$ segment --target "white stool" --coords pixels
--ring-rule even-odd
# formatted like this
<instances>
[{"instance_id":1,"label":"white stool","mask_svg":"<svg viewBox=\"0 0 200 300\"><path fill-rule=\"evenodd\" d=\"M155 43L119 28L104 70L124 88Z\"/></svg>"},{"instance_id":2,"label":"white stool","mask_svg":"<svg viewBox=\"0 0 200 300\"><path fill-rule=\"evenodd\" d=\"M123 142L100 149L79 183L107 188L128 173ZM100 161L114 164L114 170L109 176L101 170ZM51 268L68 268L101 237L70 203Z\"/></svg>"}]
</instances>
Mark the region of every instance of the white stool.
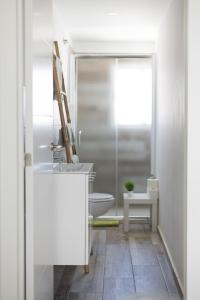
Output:
<instances>
[{"instance_id":1,"label":"white stool","mask_svg":"<svg viewBox=\"0 0 200 300\"><path fill-rule=\"evenodd\" d=\"M129 231L129 207L131 204L134 205L149 205L151 209L151 218L152 232L156 232L157 230L157 223L158 215L157 217L158 211L157 207L158 205L158 191L152 191L148 193L134 193L131 196L126 193L123 194L124 206L124 231L127 232Z\"/></svg>"}]
</instances>

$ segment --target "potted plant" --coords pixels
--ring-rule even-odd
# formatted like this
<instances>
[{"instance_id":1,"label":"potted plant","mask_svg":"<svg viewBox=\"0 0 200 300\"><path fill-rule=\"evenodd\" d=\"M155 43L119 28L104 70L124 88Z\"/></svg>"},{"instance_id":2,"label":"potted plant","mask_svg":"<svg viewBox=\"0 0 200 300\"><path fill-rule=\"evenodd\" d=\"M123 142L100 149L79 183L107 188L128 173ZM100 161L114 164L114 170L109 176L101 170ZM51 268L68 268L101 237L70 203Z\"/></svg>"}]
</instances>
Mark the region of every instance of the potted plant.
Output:
<instances>
[{"instance_id":1,"label":"potted plant","mask_svg":"<svg viewBox=\"0 0 200 300\"><path fill-rule=\"evenodd\" d=\"M128 196L132 196L133 194L135 185L134 182L129 180L130 181L128 181L124 183L124 187L125 187L128 193Z\"/></svg>"}]
</instances>

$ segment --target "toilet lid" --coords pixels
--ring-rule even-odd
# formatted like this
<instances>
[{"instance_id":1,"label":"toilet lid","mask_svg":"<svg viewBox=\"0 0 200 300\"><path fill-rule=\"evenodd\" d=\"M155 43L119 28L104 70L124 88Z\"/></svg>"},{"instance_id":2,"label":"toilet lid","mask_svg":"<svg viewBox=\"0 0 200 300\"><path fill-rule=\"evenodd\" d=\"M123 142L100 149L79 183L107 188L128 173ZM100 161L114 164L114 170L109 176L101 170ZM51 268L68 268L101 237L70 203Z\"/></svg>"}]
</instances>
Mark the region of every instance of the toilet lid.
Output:
<instances>
[{"instance_id":1,"label":"toilet lid","mask_svg":"<svg viewBox=\"0 0 200 300\"><path fill-rule=\"evenodd\" d=\"M91 193L93 194L89 194L89 199L94 201L103 200L112 200L114 199L113 195L109 194L101 193Z\"/></svg>"}]
</instances>

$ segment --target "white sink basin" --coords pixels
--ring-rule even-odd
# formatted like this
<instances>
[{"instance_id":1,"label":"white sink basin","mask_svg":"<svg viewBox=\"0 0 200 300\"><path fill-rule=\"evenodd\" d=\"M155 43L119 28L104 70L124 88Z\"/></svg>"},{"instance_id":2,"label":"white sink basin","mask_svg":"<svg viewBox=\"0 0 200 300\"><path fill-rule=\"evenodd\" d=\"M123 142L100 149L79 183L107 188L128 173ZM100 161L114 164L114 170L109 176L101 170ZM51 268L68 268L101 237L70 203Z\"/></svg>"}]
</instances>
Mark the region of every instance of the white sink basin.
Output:
<instances>
[{"instance_id":1,"label":"white sink basin","mask_svg":"<svg viewBox=\"0 0 200 300\"><path fill-rule=\"evenodd\" d=\"M63 173L83 173L87 174L90 173L93 167L93 164L91 163L75 163L77 164L69 163L42 163L44 164L39 164L34 168L35 172L44 173L52 173L56 174Z\"/></svg>"},{"instance_id":2,"label":"white sink basin","mask_svg":"<svg viewBox=\"0 0 200 300\"><path fill-rule=\"evenodd\" d=\"M77 172L85 172L86 166L86 164L82 163L75 163L77 164L69 163L60 163L62 164L57 164L54 168L54 172L57 173L57 172L60 173Z\"/></svg>"}]
</instances>

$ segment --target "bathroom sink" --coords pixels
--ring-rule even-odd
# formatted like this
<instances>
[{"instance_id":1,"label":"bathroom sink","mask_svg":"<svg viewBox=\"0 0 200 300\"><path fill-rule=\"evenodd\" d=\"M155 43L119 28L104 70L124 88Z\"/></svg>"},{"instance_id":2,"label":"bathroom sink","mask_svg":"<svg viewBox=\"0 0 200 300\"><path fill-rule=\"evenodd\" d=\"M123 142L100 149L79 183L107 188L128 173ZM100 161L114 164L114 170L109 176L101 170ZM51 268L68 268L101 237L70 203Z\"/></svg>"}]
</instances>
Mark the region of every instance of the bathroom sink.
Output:
<instances>
[{"instance_id":1,"label":"bathroom sink","mask_svg":"<svg viewBox=\"0 0 200 300\"><path fill-rule=\"evenodd\" d=\"M68 172L81 172L84 168L84 164L82 163L75 163L77 164L69 163L60 163L62 164L57 164L54 168L54 172L59 172L63 173Z\"/></svg>"},{"instance_id":2,"label":"bathroom sink","mask_svg":"<svg viewBox=\"0 0 200 300\"><path fill-rule=\"evenodd\" d=\"M37 173L52 173L52 172L54 168L54 164L52 163L40 163L34 166L34 171Z\"/></svg>"}]
</instances>

